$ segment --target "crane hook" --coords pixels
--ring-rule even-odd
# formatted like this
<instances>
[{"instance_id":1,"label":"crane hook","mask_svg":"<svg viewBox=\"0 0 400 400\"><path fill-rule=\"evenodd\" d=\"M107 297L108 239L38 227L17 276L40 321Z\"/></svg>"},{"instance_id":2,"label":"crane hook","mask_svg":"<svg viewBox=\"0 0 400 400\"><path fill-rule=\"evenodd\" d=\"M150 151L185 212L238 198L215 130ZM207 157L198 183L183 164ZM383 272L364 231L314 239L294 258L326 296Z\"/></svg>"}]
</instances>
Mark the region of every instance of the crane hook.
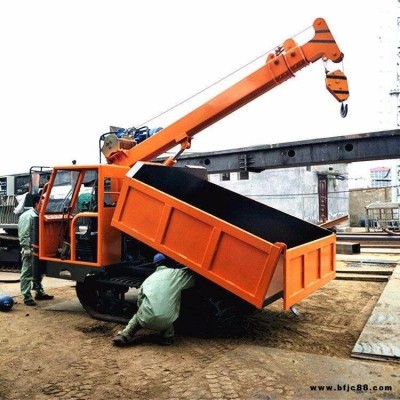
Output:
<instances>
[{"instance_id":1,"label":"crane hook","mask_svg":"<svg viewBox=\"0 0 400 400\"><path fill-rule=\"evenodd\" d=\"M345 118L347 116L348 112L348 104L341 103L340 114L342 118Z\"/></svg>"}]
</instances>

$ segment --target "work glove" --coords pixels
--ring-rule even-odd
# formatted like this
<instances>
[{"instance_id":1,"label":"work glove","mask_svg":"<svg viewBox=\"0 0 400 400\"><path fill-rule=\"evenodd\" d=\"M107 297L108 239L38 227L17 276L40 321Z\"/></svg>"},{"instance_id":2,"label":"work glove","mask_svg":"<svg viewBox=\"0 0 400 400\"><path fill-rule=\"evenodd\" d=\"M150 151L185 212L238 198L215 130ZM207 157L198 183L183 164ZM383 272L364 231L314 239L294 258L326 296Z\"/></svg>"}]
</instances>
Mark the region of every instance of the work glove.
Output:
<instances>
[{"instance_id":1,"label":"work glove","mask_svg":"<svg viewBox=\"0 0 400 400\"><path fill-rule=\"evenodd\" d=\"M24 249L22 251L22 255L29 257L33 256L32 255L32 250L29 248Z\"/></svg>"}]
</instances>

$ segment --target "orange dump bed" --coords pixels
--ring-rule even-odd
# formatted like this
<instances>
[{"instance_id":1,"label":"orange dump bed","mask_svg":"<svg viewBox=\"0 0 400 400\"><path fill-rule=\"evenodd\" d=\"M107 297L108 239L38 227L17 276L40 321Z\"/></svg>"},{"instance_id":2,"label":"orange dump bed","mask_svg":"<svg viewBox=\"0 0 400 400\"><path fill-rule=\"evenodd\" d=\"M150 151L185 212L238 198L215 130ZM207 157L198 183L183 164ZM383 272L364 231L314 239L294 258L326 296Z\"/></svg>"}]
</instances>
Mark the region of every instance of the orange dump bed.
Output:
<instances>
[{"instance_id":1,"label":"orange dump bed","mask_svg":"<svg viewBox=\"0 0 400 400\"><path fill-rule=\"evenodd\" d=\"M335 277L335 235L324 229L220 187L196 176L183 169L138 163L128 174L124 182L112 222L115 227L158 250L259 308L283 296L285 310Z\"/></svg>"}]
</instances>

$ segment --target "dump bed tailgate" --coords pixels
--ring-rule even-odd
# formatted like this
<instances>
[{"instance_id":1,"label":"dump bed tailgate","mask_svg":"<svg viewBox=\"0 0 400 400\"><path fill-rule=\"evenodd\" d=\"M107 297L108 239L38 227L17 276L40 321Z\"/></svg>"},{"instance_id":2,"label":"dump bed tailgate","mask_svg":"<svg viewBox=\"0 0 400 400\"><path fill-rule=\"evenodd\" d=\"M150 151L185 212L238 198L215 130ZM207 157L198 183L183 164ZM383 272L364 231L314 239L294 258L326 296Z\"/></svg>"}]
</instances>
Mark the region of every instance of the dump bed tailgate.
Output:
<instances>
[{"instance_id":1,"label":"dump bed tailgate","mask_svg":"<svg viewBox=\"0 0 400 400\"><path fill-rule=\"evenodd\" d=\"M334 261L328 267L320 264L327 259L318 258L319 270L330 270L330 276L316 277L313 271L311 287L304 279L304 273L300 276L299 267L293 267L304 252L309 253L308 242L313 242L314 251L320 252L320 241L324 242L323 246L331 248L332 236L330 232L235 193L197 177L180 168L171 168L139 163L131 170L124 182L113 218L112 225L174 259L259 308L263 307L267 297L283 295L288 298L285 306L289 307L292 300L298 301L302 294L307 295L321 285L334 277ZM286 259L296 248L300 250L293 254L294 265ZM294 269L296 280L293 284L290 269ZM269 290L270 286L274 288L273 293ZM305 265L305 271L311 270ZM311 261L317 260L313 255Z\"/></svg>"}]
</instances>

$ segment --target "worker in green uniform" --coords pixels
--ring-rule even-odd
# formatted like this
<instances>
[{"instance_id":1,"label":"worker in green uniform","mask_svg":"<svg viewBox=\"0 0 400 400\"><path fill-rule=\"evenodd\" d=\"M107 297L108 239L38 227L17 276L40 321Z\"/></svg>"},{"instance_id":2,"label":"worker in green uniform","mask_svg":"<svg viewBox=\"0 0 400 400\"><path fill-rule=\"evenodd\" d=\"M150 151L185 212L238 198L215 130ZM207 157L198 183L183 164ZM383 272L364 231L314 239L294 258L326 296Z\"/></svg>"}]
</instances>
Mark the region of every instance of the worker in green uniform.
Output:
<instances>
[{"instance_id":1,"label":"worker in green uniform","mask_svg":"<svg viewBox=\"0 0 400 400\"><path fill-rule=\"evenodd\" d=\"M158 252L154 257L153 261L156 266L156 270L144 281L139 290L137 303L138 307L138 311L132 318L124 329L117 334L113 339L113 344L117 346L126 346L134 343L134 335L139 329L144 328L162 332L162 339L161 344L166 345L172 344L174 340L174 330L173 323L178 317L180 312L181 294L182 290L190 288L194 285L195 278L191 271L186 267L174 268L168 266L168 262L165 256Z\"/></svg>"},{"instance_id":2,"label":"worker in green uniform","mask_svg":"<svg viewBox=\"0 0 400 400\"><path fill-rule=\"evenodd\" d=\"M32 274L32 247L33 219L39 214L40 195L36 194L32 196L32 208L26 211L20 216L18 224L18 235L21 248L22 264L20 282L20 287L24 302L25 305L30 306L37 305L31 294ZM36 291L35 300L50 300L55 297L45 293L42 284L42 275L34 288L32 289Z\"/></svg>"}]
</instances>

